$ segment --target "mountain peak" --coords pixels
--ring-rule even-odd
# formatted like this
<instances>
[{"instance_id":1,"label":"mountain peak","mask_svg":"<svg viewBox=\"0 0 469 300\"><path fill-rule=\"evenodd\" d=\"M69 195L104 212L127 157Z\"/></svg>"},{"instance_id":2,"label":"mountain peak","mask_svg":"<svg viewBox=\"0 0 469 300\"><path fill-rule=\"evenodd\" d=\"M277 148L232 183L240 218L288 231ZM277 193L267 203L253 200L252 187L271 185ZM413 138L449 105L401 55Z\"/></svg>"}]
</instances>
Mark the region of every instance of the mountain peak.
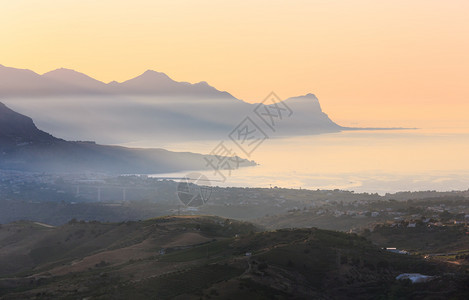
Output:
<instances>
[{"instance_id":1,"label":"mountain peak","mask_svg":"<svg viewBox=\"0 0 469 300\"><path fill-rule=\"evenodd\" d=\"M315 94L311 93L307 93L307 94L292 97L290 98L305 99L316 99L316 100L318 99Z\"/></svg>"},{"instance_id":2,"label":"mountain peak","mask_svg":"<svg viewBox=\"0 0 469 300\"><path fill-rule=\"evenodd\" d=\"M125 93L138 94L142 94L172 93L170 92L176 93L180 90L181 84L173 80L167 75L165 73L159 72L152 70L147 70L140 75L136 77L118 84L114 84L119 91Z\"/></svg>"},{"instance_id":3,"label":"mountain peak","mask_svg":"<svg viewBox=\"0 0 469 300\"><path fill-rule=\"evenodd\" d=\"M172 82L176 82L169 77L169 76L162 72L158 72L153 70L146 70L145 72L138 76L123 82L124 83L136 82L147 83L151 82L154 83L157 81L163 81Z\"/></svg>"},{"instance_id":4,"label":"mountain peak","mask_svg":"<svg viewBox=\"0 0 469 300\"><path fill-rule=\"evenodd\" d=\"M156 74L154 73L159 74L164 74L163 72L159 72L151 69L147 69L143 74Z\"/></svg>"},{"instance_id":5,"label":"mountain peak","mask_svg":"<svg viewBox=\"0 0 469 300\"><path fill-rule=\"evenodd\" d=\"M319 103L319 101L315 94L310 93L303 95L289 98L284 101L295 102L315 102Z\"/></svg>"},{"instance_id":6,"label":"mountain peak","mask_svg":"<svg viewBox=\"0 0 469 300\"><path fill-rule=\"evenodd\" d=\"M43 76L48 76L54 74L83 74L72 69L64 68L59 68L45 73L44 72Z\"/></svg>"},{"instance_id":7,"label":"mountain peak","mask_svg":"<svg viewBox=\"0 0 469 300\"><path fill-rule=\"evenodd\" d=\"M167 74L149 69L136 77L123 82L117 82L113 81L106 84L87 75L71 69L65 68L60 68L40 75L30 70L7 67L2 66L0 69L0 96L8 97L39 96L45 96L95 94L101 95L132 94L162 95L167 96L185 96L229 98L235 98L227 92L220 91L203 81L198 83L193 84L186 82L179 82L172 79Z\"/></svg>"},{"instance_id":8,"label":"mountain peak","mask_svg":"<svg viewBox=\"0 0 469 300\"><path fill-rule=\"evenodd\" d=\"M15 68L2 65L0 65L0 69L1 69L3 74L5 75L14 76L19 76L19 74L24 75L40 77L40 75L33 71L28 69ZM0 76L2 75L1 73Z\"/></svg>"},{"instance_id":9,"label":"mountain peak","mask_svg":"<svg viewBox=\"0 0 469 300\"><path fill-rule=\"evenodd\" d=\"M310 93L308 93L308 94L300 96L288 98L284 101L293 109L294 107L296 110L313 111L317 111L322 112L321 106L318 99L314 94Z\"/></svg>"},{"instance_id":10,"label":"mountain peak","mask_svg":"<svg viewBox=\"0 0 469 300\"><path fill-rule=\"evenodd\" d=\"M54 70L43 74L42 77L51 79L72 85L90 88L94 88L105 84L83 73L76 71L72 69L64 68L60 68L58 69Z\"/></svg>"},{"instance_id":11,"label":"mountain peak","mask_svg":"<svg viewBox=\"0 0 469 300\"><path fill-rule=\"evenodd\" d=\"M67 71L78 72L72 69L62 67L48 72L46 73L48 73L60 71Z\"/></svg>"},{"instance_id":12,"label":"mountain peak","mask_svg":"<svg viewBox=\"0 0 469 300\"><path fill-rule=\"evenodd\" d=\"M307 94L294 97L289 98L291 99L313 99L317 100L317 98L314 93L309 93Z\"/></svg>"},{"instance_id":13,"label":"mountain peak","mask_svg":"<svg viewBox=\"0 0 469 300\"><path fill-rule=\"evenodd\" d=\"M147 69L147 70L143 72L140 76L144 76L142 75L149 76L161 75L168 76L165 73L156 71L155 70Z\"/></svg>"}]
</instances>

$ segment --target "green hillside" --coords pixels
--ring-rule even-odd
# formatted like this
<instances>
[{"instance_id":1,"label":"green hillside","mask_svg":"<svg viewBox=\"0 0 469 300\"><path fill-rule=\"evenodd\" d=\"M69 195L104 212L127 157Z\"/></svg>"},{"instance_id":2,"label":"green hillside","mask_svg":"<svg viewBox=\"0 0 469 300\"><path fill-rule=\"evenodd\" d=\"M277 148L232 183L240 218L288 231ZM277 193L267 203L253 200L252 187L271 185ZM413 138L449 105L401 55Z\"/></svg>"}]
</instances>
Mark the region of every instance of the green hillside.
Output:
<instances>
[{"instance_id":1,"label":"green hillside","mask_svg":"<svg viewBox=\"0 0 469 300\"><path fill-rule=\"evenodd\" d=\"M164 217L138 222L108 223L74 221L60 227L49 227L44 224L20 222L3 225L0 229L1 257L0 298L5 299L209 299L393 299L401 298L418 299L465 299L469 294L466 271L458 266L436 261L429 262L418 256L394 254L381 249L363 237L352 234L316 229L285 229L274 231L264 231L249 223L208 216L180 216L176 217ZM394 279L400 273L419 273L436 276L431 282L415 284Z\"/></svg>"}]
</instances>

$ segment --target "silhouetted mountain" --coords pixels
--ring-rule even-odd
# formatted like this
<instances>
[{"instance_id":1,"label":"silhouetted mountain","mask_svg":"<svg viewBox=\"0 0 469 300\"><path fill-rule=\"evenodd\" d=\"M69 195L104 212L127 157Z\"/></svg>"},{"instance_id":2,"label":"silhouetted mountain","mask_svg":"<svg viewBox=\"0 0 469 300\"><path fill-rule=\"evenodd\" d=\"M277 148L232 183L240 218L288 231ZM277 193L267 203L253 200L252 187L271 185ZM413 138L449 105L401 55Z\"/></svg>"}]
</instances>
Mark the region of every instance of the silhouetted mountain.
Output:
<instances>
[{"instance_id":1,"label":"silhouetted mountain","mask_svg":"<svg viewBox=\"0 0 469 300\"><path fill-rule=\"evenodd\" d=\"M35 125L32 119L28 117L15 112L0 102L0 151L6 151L17 145L35 143L51 143L59 140L49 134L38 129Z\"/></svg>"},{"instance_id":2,"label":"silhouetted mountain","mask_svg":"<svg viewBox=\"0 0 469 300\"><path fill-rule=\"evenodd\" d=\"M207 168L207 162L204 157L209 160L209 156L187 152L183 153L173 152L162 149L133 149L122 147L98 145L93 142L70 142L56 138L38 129L30 118L17 113L0 103L0 169L5 169L35 171L66 172L81 172L88 171L110 173L153 173L203 169ZM255 163L240 159L240 166L254 165Z\"/></svg>"},{"instance_id":3,"label":"silhouetted mountain","mask_svg":"<svg viewBox=\"0 0 469 300\"><path fill-rule=\"evenodd\" d=\"M193 84L186 82L176 82L164 73L148 70L139 76L121 83L113 83L114 91L120 94L130 94L134 95L145 94L172 95L208 96L215 97L215 96L222 97L229 97L233 98L231 95L225 92L221 92L204 82Z\"/></svg>"},{"instance_id":4,"label":"silhouetted mountain","mask_svg":"<svg viewBox=\"0 0 469 300\"><path fill-rule=\"evenodd\" d=\"M7 67L0 65L0 96L29 96L41 94L53 88L53 82L51 82L45 78L42 77L38 74L32 71L24 69L18 69Z\"/></svg>"},{"instance_id":5,"label":"silhouetted mountain","mask_svg":"<svg viewBox=\"0 0 469 300\"><path fill-rule=\"evenodd\" d=\"M333 122L326 113L323 112L319 101L315 95L310 93L306 95L296 97L292 97L285 100L282 102L292 110L292 117L283 119L278 133L288 135L296 135L335 132L341 131L342 127Z\"/></svg>"},{"instance_id":6,"label":"silhouetted mountain","mask_svg":"<svg viewBox=\"0 0 469 300\"><path fill-rule=\"evenodd\" d=\"M105 93L108 88L106 84L102 82L88 76L82 73L69 69L61 68L45 73L40 77L44 78L49 79L68 87L69 92L84 93Z\"/></svg>"},{"instance_id":7,"label":"silhouetted mountain","mask_svg":"<svg viewBox=\"0 0 469 300\"><path fill-rule=\"evenodd\" d=\"M139 76L121 83L113 82L106 84L81 73L67 69L60 69L40 75L28 70L22 70L0 66L0 96L4 96L3 101L16 110L29 115L43 128L56 136L68 139L90 139L105 143L119 144L137 142L141 145L153 144L155 140L175 141L224 139L248 116L270 137L274 132L276 136L305 135L340 131L344 128L334 123L321 109L318 99L312 94L292 98L282 101L275 97L273 102L268 99L262 104L250 104L235 98L227 92L222 92L204 82L194 84L175 81L163 73L148 70Z\"/></svg>"},{"instance_id":8,"label":"silhouetted mountain","mask_svg":"<svg viewBox=\"0 0 469 300\"><path fill-rule=\"evenodd\" d=\"M0 65L0 96L16 97L35 96L74 95L92 94L100 95L104 94L115 95L138 95L142 94L147 95L167 95L181 96L186 95L204 97L235 98L228 93L219 91L205 82L193 84L186 82L178 82L173 80L164 73L148 70L142 74L134 78L121 83L113 82L106 84L77 71L62 68L40 75L32 71L7 67Z\"/></svg>"}]
</instances>

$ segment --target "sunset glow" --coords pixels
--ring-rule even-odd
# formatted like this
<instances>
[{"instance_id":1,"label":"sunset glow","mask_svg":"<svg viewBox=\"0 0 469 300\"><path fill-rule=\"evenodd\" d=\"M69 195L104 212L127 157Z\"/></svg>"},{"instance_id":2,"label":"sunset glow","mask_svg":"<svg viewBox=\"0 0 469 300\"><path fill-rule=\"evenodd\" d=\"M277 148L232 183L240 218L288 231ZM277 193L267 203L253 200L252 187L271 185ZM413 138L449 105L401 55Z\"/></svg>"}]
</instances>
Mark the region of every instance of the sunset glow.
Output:
<instances>
[{"instance_id":1,"label":"sunset glow","mask_svg":"<svg viewBox=\"0 0 469 300\"><path fill-rule=\"evenodd\" d=\"M161 1L140 0L134 1L22 1L2 2L0 63L6 66L32 69L40 74L61 67L75 69L104 82L126 80L150 69L164 72L175 80L193 82L206 81L220 90L225 90L248 102L259 101L272 89L284 98L313 92L318 96L324 109L333 119L346 125L374 125L387 124L394 119L405 119L407 114L417 115L416 119L447 117L465 119L462 111L469 99L469 17L469 2L465 0L435 1L374 1L370 0L342 1ZM400 110L402 118L394 113Z\"/></svg>"}]
</instances>

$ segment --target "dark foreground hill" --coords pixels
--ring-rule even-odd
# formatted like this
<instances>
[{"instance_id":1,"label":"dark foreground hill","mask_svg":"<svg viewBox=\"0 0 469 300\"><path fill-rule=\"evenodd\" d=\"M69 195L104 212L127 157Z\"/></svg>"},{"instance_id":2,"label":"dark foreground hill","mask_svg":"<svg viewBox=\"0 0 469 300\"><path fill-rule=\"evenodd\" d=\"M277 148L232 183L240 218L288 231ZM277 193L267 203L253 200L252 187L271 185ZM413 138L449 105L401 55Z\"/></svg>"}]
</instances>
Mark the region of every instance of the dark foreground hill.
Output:
<instances>
[{"instance_id":1,"label":"dark foreground hill","mask_svg":"<svg viewBox=\"0 0 469 300\"><path fill-rule=\"evenodd\" d=\"M1 260L0 298L5 299L187 299L449 299L466 299L469 294L466 277L458 268L429 262L415 256L394 254L380 249L365 239L354 235L312 228L263 232L251 224L215 217L160 217L145 221L114 224L108 223L74 221L60 227L51 227L41 223L20 222L3 225L0 229ZM420 273L437 276L431 282L412 284L409 280L399 281L394 278L404 272Z\"/></svg>"},{"instance_id":2,"label":"dark foreground hill","mask_svg":"<svg viewBox=\"0 0 469 300\"><path fill-rule=\"evenodd\" d=\"M114 146L99 145L92 142L72 142L56 138L49 134L38 129L31 118L20 114L10 109L0 102L0 169L28 171L51 172L65 172L69 173L86 172L119 173L152 173L171 172L185 170L198 170L207 168L207 161L203 158L210 159L210 156L186 152L173 152L162 149L136 149ZM237 157L235 162L241 166L255 165L254 163Z\"/></svg>"}]
</instances>

